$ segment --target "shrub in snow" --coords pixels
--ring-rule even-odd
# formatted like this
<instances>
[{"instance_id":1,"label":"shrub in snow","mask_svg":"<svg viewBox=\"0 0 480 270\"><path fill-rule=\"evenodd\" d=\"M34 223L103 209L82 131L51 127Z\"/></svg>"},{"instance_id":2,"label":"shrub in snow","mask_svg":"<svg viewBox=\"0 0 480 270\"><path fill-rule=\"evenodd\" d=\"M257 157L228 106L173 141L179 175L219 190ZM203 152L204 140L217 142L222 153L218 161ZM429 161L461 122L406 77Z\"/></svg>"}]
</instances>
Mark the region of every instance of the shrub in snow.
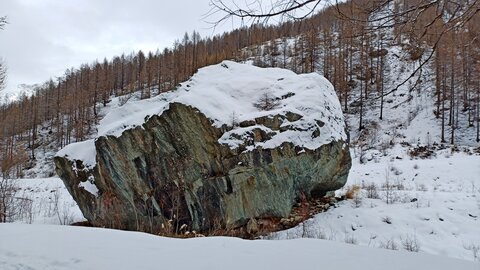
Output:
<instances>
[{"instance_id":1,"label":"shrub in snow","mask_svg":"<svg viewBox=\"0 0 480 270\"><path fill-rule=\"evenodd\" d=\"M383 241L379 243L379 247L382 248L392 250L397 250L399 249L398 245L393 238L385 241Z\"/></svg>"},{"instance_id":2,"label":"shrub in snow","mask_svg":"<svg viewBox=\"0 0 480 270\"><path fill-rule=\"evenodd\" d=\"M358 244L358 240L356 239L354 235L348 234L346 234L345 237L344 242L348 244L352 244L354 245Z\"/></svg>"},{"instance_id":3,"label":"shrub in snow","mask_svg":"<svg viewBox=\"0 0 480 270\"><path fill-rule=\"evenodd\" d=\"M19 194L19 188L14 179L2 178L0 180L0 223L13 222L18 221L22 221L28 223L32 223L33 219L33 202L31 198L25 193L23 194Z\"/></svg>"},{"instance_id":4,"label":"shrub in snow","mask_svg":"<svg viewBox=\"0 0 480 270\"><path fill-rule=\"evenodd\" d=\"M395 202L396 200L395 186L394 186L389 178L389 173L387 169L386 171L386 180L384 184L382 186L384 198L387 204L391 204Z\"/></svg>"},{"instance_id":5,"label":"shrub in snow","mask_svg":"<svg viewBox=\"0 0 480 270\"><path fill-rule=\"evenodd\" d=\"M421 191L424 192L428 191L428 189L426 185L424 184L419 184L421 185L417 185L417 191Z\"/></svg>"},{"instance_id":6,"label":"shrub in snow","mask_svg":"<svg viewBox=\"0 0 480 270\"><path fill-rule=\"evenodd\" d=\"M232 112L231 117L231 127L234 128L239 126L239 124L238 115L234 112L236 111Z\"/></svg>"},{"instance_id":7,"label":"shrub in snow","mask_svg":"<svg viewBox=\"0 0 480 270\"><path fill-rule=\"evenodd\" d=\"M397 168L393 166L390 166L390 171L394 173L393 174L397 176L402 174L402 172Z\"/></svg>"},{"instance_id":8,"label":"shrub in snow","mask_svg":"<svg viewBox=\"0 0 480 270\"><path fill-rule=\"evenodd\" d=\"M419 252L420 250L420 246L417 238L416 235L410 236L412 235L407 235L406 237L402 238L401 237L401 241L403 249L404 249L411 252Z\"/></svg>"},{"instance_id":9,"label":"shrub in snow","mask_svg":"<svg viewBox=\"0 0 480 270\"><path fill-rule=\"evenodd\" d=\"M272 110L276 108L280 105L280 99L275 97L271 92L265 92L254 105L257 108L261 110L266 111Z\"/></svg>"},{"instance_id":10,"label":"shrub in snow","mask_svg":"<svg viewBox=\"0 0 480 270\"><path fill-rule=\"evenodd\" d=\"M360 192L358 192L354 195L353 200L355 208L359 208L362 204L362 197Z\"/></svg>"},{"instance_id":11,"label":"shrub in snow","mask_svg":"<svg viewBox=\"0 0 480 270\"><path fill-rule=\"evenodd\" d=\"M474 244L472 243L468 245L464 245L464 248L472 252L473 260L475 261L479 261L480 263L480 244Z\"/></svg>"},{"instance_id":12,"label":"shrub in snow","mask_svg":"<svg viewBox=\"0 0 480 270\"><path fill-rule=\"evenodd\" d=\"M378 190L378 186L374 183L372 182L365 185L364 185L363 189L366 190L366 194L367 198L374 199L379 199L380 195L379 197Z\"/></svg>"},{"instance_id":13,"label":"shrub in snow","mask_svg":"<svg viewBox=\"0 0 480 270\"><path fill-rule=\"evenodd\" d=\"M382 218L382 222L384 222L388 224L392 224L392 220L391 217L387 216L386 216Z\"/></svg>"}]
</instances>

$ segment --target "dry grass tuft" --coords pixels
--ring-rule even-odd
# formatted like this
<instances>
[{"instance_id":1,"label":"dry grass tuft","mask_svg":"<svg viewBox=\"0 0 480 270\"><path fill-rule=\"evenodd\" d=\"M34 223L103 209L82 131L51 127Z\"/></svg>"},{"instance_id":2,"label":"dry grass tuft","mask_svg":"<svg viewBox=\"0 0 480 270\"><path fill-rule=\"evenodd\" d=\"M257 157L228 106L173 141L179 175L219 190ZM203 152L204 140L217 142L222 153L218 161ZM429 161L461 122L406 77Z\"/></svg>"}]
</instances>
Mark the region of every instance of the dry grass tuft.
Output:
<instances>
[{"instance_id":1,"label":"dry grass tuft","mask_svg":"<svg viewBox=\"0 0 480 270\"><path fill-rule=\"evenodd\" d=\"M361 189L361 187L357 185L353 185L348 188L346 193L345 196L348 199L354 199L356 197L357 193L359 193Z\"/></svg>"}]
</instances>

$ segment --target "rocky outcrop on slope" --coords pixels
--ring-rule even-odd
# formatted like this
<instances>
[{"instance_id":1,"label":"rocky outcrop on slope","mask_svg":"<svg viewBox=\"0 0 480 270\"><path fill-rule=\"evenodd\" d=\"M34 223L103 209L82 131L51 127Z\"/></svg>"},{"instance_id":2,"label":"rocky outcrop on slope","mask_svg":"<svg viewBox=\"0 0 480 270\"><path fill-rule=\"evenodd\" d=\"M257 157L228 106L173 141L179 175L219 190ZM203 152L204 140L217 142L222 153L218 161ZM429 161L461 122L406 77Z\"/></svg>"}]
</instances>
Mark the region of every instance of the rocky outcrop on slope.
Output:
<instances>
[{"instance_id":1,"label":"rocky outcrop on slope","mask_svg":"<svg viewBox=\"0 0 480 270\"><path fill-rule=\"evenodd\" d=\"M190 104L181 97L193 95L189 90L201 87L203 80L194 78L189 84L184 86L188 91L175 97L162 101L168 104L160 113L148 117L142 125L122 130L121 134L105 134L94 141L62 150L55 158L57 172L80 207L84 215L93 225L156 232L173 227L177 230L184 225L190 230L204 231L219 228L233 228L245 225L253 218L286 218L299 198L319 197L344 186L352 163L344 132L335 137L331 130L335 130L335 124L328 123L329 114L322 110L323 117L312 117L306 114L309 110L300 111L289 105L288 98L274 92L272 96L278 96L279 109L267 111L259 109L252 114L244 113L239 114L240 123L223 123L200 104ZM89 158L77 153L84 148L93 147ZM226 62L227 69L244 68L238 64ZM247 67L257 73L259 68ZM302 141L290 140L296 136ZM313 144L316 139L321 140L317 145ZM311 139L305 142L305 134ZM294 78L299 75L287 73ZM340 114L337 121L343 120ZM200 71L199 76L206 75ZM332 107L338 105L327 103ZM297 94L301 96L301 88ZM91 161L93 154L95 162Z\"/></svg>"}]
</instances>

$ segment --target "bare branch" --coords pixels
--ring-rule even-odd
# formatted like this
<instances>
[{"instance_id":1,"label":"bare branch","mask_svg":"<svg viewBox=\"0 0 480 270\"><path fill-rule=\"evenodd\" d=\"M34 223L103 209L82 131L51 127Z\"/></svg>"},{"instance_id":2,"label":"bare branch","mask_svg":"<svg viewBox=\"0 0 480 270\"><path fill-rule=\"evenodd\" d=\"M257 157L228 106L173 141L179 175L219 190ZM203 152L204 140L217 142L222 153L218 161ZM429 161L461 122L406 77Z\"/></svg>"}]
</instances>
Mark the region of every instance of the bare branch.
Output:
<instances>
[{"instance_id":1,"label":"bare branch","mask_svg":"<svg viewBox=\"0 0 480 270\"><path fill-rule=\"evenodd\" d=\"M7 77L7 72L6 67L4 62L0 59L0 91L4 89L6 85Z\"/></svg>"},{"instance_id":2,"label":"bare branch","mask_svg":"<svg viewBox=\"0 0 480 270\"><path fill-rule=\"evenodd\" d=\"M0 59L0 91L4 89L6 85L7 74L6 69L5 63ZM8 22L7 21L7 17L5 16L1 17L0 18L0 30L3 30L5 26Z\"/></svg>"},{"instance_id":3,"label":"bare branch","mask_svg":"<svg viewBox=\"0 0 480 270\"><path fill-rule=\"evenodd\" d=\"M271 18L278 17L299 20L306 18L315 12L315 11L322 2L326 2L328 1L316 0L304 0L300 1L296 0L280 0L272 1L269 5L265 6L260 0L246 2L242 5L237 4L234 0L229 1L221 0L211 0L210 4L211 10L206 15L206 17L212 17L221 13L223 15L218 21L214 22L216 25L234 17L239 18L242 22L246 21L254 23L267 23ZM303 14L297 14L302 11L306 13Z\"/></svg>"}]
</instances>

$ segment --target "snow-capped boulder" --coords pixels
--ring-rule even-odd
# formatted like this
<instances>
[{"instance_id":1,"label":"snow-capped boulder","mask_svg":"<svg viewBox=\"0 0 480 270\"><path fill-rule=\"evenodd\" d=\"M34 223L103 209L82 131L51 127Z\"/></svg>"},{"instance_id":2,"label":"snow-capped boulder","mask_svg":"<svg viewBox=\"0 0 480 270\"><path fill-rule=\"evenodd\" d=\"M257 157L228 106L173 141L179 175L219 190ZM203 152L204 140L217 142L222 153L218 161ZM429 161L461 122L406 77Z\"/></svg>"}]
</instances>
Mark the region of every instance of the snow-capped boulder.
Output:
<instances>
[{"instance_id":1,"label":"snow-capped boulder","mask_svg":"<svg viewBox=\"0 0 480 270\"><path fill-rule=\"evenodd\" d=\"M317 197L342 187L346 182L351 163L341 108L332 85L323 77L317 74L298 75L290 71L270 68L266 69L226 61L220 64L204 68L173 92L165 93L151 99L128 103L108 114L100 123L98 139L67 146L55 158L57 172L80 207L84 215L93 225L134 230L158 231L172 223L198 230L242 226L253 218L286 217L300 196Z\"/></svg>"}]
</instances>

